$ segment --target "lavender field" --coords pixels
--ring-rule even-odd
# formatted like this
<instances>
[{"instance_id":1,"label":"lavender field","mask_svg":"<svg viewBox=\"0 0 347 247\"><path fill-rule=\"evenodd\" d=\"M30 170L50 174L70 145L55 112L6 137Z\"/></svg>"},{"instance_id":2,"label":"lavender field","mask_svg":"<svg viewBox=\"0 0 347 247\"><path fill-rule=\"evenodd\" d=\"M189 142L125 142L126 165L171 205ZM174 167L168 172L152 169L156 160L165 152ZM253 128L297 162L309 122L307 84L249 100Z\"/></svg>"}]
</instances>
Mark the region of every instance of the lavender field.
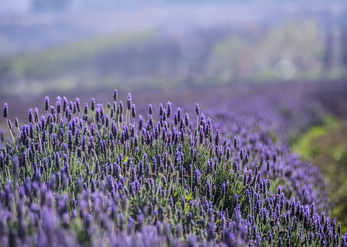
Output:
<instances>
[{"instance_id":1,"label":"lavender field","mask_svg":"<svg viewBox=\"0 0 347 247\"><path fill-rule=\"evenodd\" d=\"M347 103L346 50L344 43L347 36L345 20L346 7L340 2L310 4L290 2L283 4L266 2L245 4L224 2L218 5L209 2L191 3L150 1L147 5L103 0L97 5L91 1L46 1L6 2L0 12L0 108L0 246L53 246L120 246L200 246L257 247L308 246L347 247ZM231 19L229 11L236 13Z\"/></svg>"}]
</instances>

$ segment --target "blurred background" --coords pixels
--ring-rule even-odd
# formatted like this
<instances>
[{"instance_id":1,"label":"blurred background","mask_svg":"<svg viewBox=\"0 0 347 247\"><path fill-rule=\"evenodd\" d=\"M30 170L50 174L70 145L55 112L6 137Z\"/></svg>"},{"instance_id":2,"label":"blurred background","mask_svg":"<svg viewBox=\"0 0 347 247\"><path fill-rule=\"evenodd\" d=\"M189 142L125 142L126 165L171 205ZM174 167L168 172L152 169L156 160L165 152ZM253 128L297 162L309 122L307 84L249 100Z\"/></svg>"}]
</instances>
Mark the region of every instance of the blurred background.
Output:
<instances>
[{"instance_id":1,"label":"blurred background","mask_svg":"<svg viewBox=\"0 0 347 247\"><path fill-rule=\"evenodd\" d=\"M137 88L172 88L180 86L197 86L215 84L233 84L242 82L299 81L325 80L347 78L347 8L343 1L288 1L184 0L97 0L2 0L0 8L0 86L1 96L10 95L35 95L55 91L61 92L79 89L107 89L111 86L126 90Z\"/></svg>"},{"instance_id":2,"label":"blurred background","mask_svg":"<svg viewBox=\"0 0 347 247\"><path fill-rule=\"evenodd\" d=\"M347 224L347 102L347 5L345 1L245 0L52 0L1 0L0 9L0 103L9 102L11 116L27 122L27 109L37 106L42 109L44 96L49 95L53 100L58 96L79 97L83 103L94 97L102 104L112 99L113 88L118 88L124 96L131 90L139 108L145 108L147 103L171 102L179 104L183 101L194 108L194 102L200 102L203 112L225 110L254 119L255 112L261 114L275 130L273 136L283 135L293 151L311 162L319 168L327 180L331 199L336 206L332 215ZM0 121L0 128L6 126L5 121Z\"/></svg>"}]
</instances>

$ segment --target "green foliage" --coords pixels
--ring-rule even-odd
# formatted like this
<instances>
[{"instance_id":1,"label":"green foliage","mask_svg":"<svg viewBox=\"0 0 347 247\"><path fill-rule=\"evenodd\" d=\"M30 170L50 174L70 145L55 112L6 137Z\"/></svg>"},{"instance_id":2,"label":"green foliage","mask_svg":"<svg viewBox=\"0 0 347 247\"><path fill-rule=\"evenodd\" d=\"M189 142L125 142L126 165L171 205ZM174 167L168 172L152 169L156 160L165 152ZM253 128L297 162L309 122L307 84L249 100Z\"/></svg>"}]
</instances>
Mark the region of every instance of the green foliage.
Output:
<instances>
[{"instance_id":1,"label":"green foliage","mask_svg":"<svg viewBox=\"0 0 347 247\"><path fill-rule=\"evenodd\" d=\"M89 40L79 41L56 48L30 53L13 58L12 63L12 67L16 74L28 78L44 79L48 77L54 77L62 73L71 72L84 66L89 66L93 61L98 60L99 57L110 52L114 52L125 48L131 46L147 41L153 38L153 33L147 32L133 34L131 33L114 35L101 37Z\"/></svg>"},{"instance_id":2,"label":"green foliage","mask_svg":"<svg viewBox=\"0 0 347 247\"><path fill-rule=\"evenodd\" d=\"M346 207L347 199L346 195L347 191L347 182L345 178L347 174L347 143L345 138L346 128L345 123L337 120L329 116L321 125L314 126L296 140L292 146L295 153L302 155L302 157L310 161L313 165L317 166L320 171L326 179L328 190L328 196L334 207L331 213L333 217L335 217L342 222L343 231L347 229L347 209Z\"/></svg>"},{"instance_id":3,"label":"green foliage","mask_svg":"<svg viewBox=\"0 0 347 247\"><path fill-rule=\"evenodd\" d=\"M328 132L330 130L339 126L338 122L334 117L330 116L324 119L322 124L316 125L312 127L298 138L292 145L292 146L294 153L300 154L304 159L308 159L313 158L318 155L318 152L312 144L312 141L322 136Z\"/></svg>"}]
</instances>

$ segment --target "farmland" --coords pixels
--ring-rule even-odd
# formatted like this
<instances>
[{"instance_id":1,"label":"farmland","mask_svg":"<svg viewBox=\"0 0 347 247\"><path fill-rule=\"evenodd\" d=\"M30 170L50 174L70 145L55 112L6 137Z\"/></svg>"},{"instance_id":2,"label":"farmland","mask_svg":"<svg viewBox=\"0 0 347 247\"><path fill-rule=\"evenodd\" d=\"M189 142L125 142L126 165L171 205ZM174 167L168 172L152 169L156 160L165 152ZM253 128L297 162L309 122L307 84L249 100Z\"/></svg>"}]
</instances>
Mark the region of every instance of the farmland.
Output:
<instances>
[{"instance_id":1,"label":"farmland","mask_svg":"<svg viewBox=\"0 0 347 247\"><path fill-rule=\"evenodd\" d=\"M8 8L17 8L15 12L0 10L0 246L261 246L347 246L347 141L347 101L345 29L345 6L339 2L326 3L251 3L247 4L223 2L218 6L207 1L203 3L160 3L112 5L112 1L101 1L98 7L90 1L77 1L68 9L69 0L61 3L59 11L35 0L32 7L37 9L17 12L22 3L7 3Z\"/></svg>"}]
</instances>

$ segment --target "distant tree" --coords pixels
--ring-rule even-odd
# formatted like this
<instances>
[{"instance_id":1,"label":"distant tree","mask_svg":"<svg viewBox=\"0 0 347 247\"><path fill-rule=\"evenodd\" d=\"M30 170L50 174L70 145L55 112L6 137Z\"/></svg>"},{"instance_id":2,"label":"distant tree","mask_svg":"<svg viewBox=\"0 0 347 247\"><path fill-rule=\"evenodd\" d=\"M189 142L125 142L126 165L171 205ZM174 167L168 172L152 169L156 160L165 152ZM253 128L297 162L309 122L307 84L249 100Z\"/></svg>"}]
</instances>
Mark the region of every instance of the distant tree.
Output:
<instances>
[{"instance_id":1,"label":"distant tree","mask_svg":"<svg viewBox=\"0 0 347 247\"><path fill-rule=\"evenodd\" d=\"M325 42L324 46L323 67L323 71L328 72L329 72L332 66L333 61L334 45L334 39L333 26L333 22L332 17L330 13L327 13L324 19Z\"/></svg>"},{"instance_id":2,"label":"distant tree","mask_svg":"<svg viewBox=\"0 0 347 247\"><path fill-rule=\"evenodd\" d=\"M342 52L342 62L345 68L347 68L347 46L346 48L347 40L347 28L346 26L342 26L341 29L341 36Z\"/></svg>"},{"instance_id":3,"label":"distant tree","mask_svg":"<svg viewBox=\"0 0 347 247\"><path fill-rule=\"evenodd\" d=\"M72 0L32 0L32 9L35 11L62 11L66 9L70 5L71 1Z\"/></svg>"},{"instance_id":4,"label":"distant tree","mask_svg":"<svg viewBox=\"0 0 347 247\"><path fill-rule=\"evenodd\" d=\"M340 30L341 44L342 52L341 57L342 63L347 70L347 45L346 47L347 41L347 16L346 18L347 11L344 11L344 15L341 16L343 16L341 22Z\"/></svg>"}]
</instances>

